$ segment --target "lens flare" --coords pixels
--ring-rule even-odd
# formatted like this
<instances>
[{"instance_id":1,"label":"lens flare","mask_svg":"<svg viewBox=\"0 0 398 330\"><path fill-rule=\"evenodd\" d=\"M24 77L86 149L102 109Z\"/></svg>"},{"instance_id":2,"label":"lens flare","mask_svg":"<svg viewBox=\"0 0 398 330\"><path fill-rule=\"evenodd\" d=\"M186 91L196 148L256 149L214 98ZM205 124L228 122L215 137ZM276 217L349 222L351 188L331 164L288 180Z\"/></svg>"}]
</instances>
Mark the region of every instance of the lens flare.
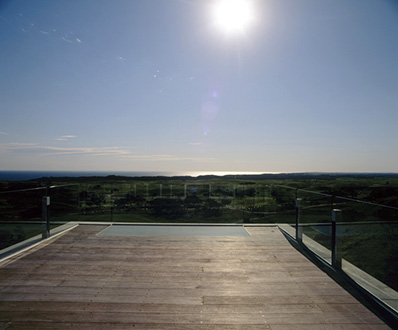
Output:
<instances>
[{"instance_id":1,"label":"lens flare","mask_svg":"<svg viewBox=\"0 0 398 330\"><path fill-rule=\"evenodd\" d=\"M203 103L201 111L202 117L203 120L208 121L213 121L216 119L219 109L219 107L217 103L212 101L208 101L208 102Z\"/></svg>"}]
</instances>

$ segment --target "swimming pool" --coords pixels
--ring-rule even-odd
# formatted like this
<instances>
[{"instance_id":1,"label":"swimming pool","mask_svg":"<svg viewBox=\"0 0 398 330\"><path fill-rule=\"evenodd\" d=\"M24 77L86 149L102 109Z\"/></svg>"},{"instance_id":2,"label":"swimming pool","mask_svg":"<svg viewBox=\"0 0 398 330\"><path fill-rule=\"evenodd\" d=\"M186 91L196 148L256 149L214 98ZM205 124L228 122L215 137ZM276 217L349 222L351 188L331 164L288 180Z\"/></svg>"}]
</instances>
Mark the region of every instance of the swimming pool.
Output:
<instances>
[{"instance_id":1,"label":"swimming pool","mask_svg":"<svg viewBox=\"0 0 398 330\"><path fill-rule=\"evenodd\" d=\"M224 225L220 226L214 225L211 226L207 225L172 225L168 226L164 225L111 225L97 235L104 236L232 236L236 237L243 236L250 236L250 235L243 226L234 226Z\"/></svg>"}]
</instances>

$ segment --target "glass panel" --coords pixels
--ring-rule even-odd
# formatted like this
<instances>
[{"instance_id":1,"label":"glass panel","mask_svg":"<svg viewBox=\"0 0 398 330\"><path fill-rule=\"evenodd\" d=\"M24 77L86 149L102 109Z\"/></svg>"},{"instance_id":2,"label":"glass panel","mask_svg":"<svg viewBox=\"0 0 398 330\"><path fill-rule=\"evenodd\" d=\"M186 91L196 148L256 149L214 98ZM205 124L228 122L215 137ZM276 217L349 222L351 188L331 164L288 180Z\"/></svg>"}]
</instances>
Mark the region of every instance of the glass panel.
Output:
<instances>
[{"instance_id":1,"label":"glass panel","mask_svg":"<svg viewBox=\"0 0 398 330\"><path fill-rule=\"evenodd\" d=\"M265 185L223 185L198 183L182 184L175 184L143 183L137 181L131 184L119 183L121 184L81 185L79 196L80 213L79 221L154 222L191 222L250 223L274 223L276 214L275 202L270 193L269 187Z\"/></svg>"},{"instance_id":2,"label":"glass panel","mask_svg":"<svg viewBox=\"0 0 398 330\"><path fill-rule=\"evenodd\" d=\"M302 226L303 234L303 243L326 261L331 262L331 225L332 203L332 196L318 193L301 190L298 190L298 198L300 198L300 226Z\"/></svg>"},{"instance_id":3,"label":"glass panel","mask_svg":"<svg viewBox=\"0 0 398 330\"><path fill-rule=\"evenodd\" d=\"M398 290L398 279L395 272L398 268L398 246L397 242L398 236L398 209L341 198L336 198L337 207L342 210L342 222L338 224L337 232L340 236L342 247L342 257L349 263L343 263L343 270L349 274L354 271L351 265L354 265L395 290Z\"/></svg>"},{"instance_id":4,"label":"glass panel","mask_svg":"<svg viewBox=\"0 0 398 330\"><path fill-rule=\"evenodd\" d=\"M12 190L16 188L22 188L27 186L23 184L13 183L7 187L8 192L0 192L0 249L3 249L7 247L33 237L42 233L42 197L45 196L46 190L45 188L41 187L33 189Z\"/></svg>"},{"instance_id":5,"label":"glass panel","mask_svg":"<svg viewBox=\"0 0 398 330\"><path fill-rule=\"evenodd\" d=\"M61 186L51 187L48 193L50 197L49 215L50 219L51 226L54 228L58 226L61 226L67 223L75 221L79 221L80 217L79 216L79 185L67 185Z\"/></svg>"},{"instance_id":6,"label":"glass panel","mask_svg":"<svg viewBox=\"0 0 398 330\"><path fill-rule=\"evenodd\" d=\"M80 221L110 221L109 197L107 198L111 193L108 187L104 185L100 184L80 184L79 200L79 204L80 212L79 217Z\"/></svg>"},{"instance_id":7,"label":"glass panel","mask_svg":"<svg viewBox=\"0 0 398 330\"><path fill-rule=\"evenodd\" d=\"M269 222L290 224L295 226L296 216L296 207L295 209L297 194L297 190L294 188L282 186L271 186L270 196L274 205L275 210L274 214L269 216L269 220L273 219L274 221ZM271 207L272 210L272 204Z\"/></svg>"}]
</instances>

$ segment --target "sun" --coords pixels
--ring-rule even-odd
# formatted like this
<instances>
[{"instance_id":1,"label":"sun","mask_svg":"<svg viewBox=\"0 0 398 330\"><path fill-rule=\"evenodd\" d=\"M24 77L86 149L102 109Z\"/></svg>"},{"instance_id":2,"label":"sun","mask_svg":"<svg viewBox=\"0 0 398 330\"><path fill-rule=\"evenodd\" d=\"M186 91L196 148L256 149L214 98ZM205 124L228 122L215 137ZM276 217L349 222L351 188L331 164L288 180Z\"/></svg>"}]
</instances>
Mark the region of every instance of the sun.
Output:
<instances>
[{"instance_id":1,"label":"sun","mask_svg":"<svg viewBox=\"0 0 398 330\"><path fill-rule=\"evenodd\" d=\"M247 29L254 20L254 10L252 2L249 0L220 0L214 7L214 15L215 23L219 29L227 33L240 33L246 31Z\"/></svg>"}]
</instances>

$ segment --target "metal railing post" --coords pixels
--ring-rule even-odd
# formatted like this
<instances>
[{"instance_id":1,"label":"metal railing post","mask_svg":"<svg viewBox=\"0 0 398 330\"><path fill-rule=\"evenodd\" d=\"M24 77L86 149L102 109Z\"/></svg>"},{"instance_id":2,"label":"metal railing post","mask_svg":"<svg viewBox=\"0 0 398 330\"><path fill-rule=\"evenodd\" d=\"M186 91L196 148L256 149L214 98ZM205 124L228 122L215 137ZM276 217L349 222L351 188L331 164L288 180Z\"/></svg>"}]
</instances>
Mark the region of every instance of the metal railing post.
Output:
<instances>
[{"instance_id":1,"label":"metal railing post","mask_svg":"<svg viewBox=\"0 0 398 330\"><path fill-rule=\"evenodd\" d=\"M341 222L341 218L342 212L340 209L333 209L332 212L332 227L331 248L332 254L331 256L332 266L337 269L341 270L342 268L342 261L341 244L339 236L337 233L337 222Z\"/></svg>"},{"instance_id":2,"label":"metal railing post","mask_svg":"<svg viewBox=\"0 0 398 330\"><path fill-rule=\"evenodd\" d=\"M302 200L303 199L297 198L296 201L296 238L297 242L301 243L302 241L302 228L300 225L300 204Z\"/></svg>"},{"instance_id":3,"label":"metal railing post","mask_svg":"<svg viewBox=\"0 0 398 330\"><path fill-rule=\"evenodd\" d=\"M45 239L50 237L50 218L49 213L50 197L48 196L44 196L42 199L42 222L43 220L42 227L42 239Z\"/></svg>"}]
</instances>

